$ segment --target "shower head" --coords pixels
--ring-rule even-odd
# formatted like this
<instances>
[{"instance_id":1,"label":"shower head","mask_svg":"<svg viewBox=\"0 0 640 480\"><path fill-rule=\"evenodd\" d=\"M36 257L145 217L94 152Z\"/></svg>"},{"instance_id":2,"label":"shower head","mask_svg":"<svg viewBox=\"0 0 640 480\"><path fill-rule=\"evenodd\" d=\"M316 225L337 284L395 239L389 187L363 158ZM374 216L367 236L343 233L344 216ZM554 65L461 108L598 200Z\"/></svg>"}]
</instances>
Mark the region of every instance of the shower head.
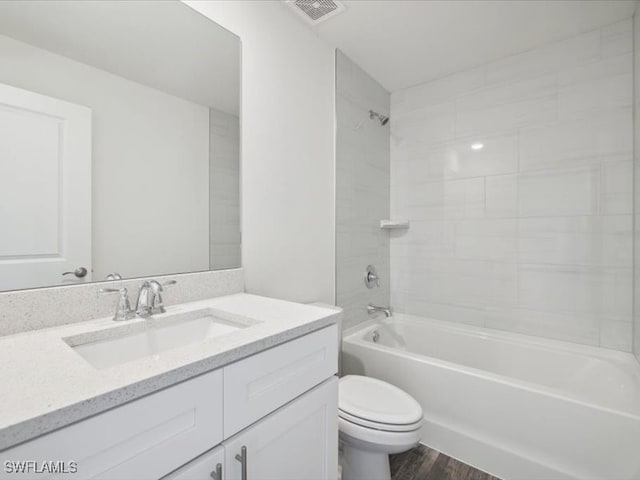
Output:
<instances>
[{"instance_id":1,"label":"shower head","mask_svg":"<svg viewBox=\"0 0 640 480\"><path fill-rule=\"evenodd\" d=\"M369 111L370 117L370 119L378 118L382 126L386 125L389 121L390 117L382 115L372 110Z\"/></svg>"}]
</instances>

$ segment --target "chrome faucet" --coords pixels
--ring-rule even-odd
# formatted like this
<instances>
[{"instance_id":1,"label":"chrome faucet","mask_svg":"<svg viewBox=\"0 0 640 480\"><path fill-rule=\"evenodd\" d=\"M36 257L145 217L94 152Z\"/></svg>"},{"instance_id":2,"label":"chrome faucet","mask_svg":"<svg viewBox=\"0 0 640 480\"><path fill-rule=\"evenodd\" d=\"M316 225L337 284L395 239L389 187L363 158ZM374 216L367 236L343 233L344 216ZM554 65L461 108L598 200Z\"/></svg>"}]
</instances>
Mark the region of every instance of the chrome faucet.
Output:
<instances>
[{"instance_id":1,"label":"chrome faucet","mask_svg":"<svg viewBox=\"0 0 640 480\"><path fill-rule=\"evenodd\" d=\"M155 280L146 280L139 289L135 312L138 317L145 318L152 315L166 312L162 297L163 287L176 284L175 279L161 284Z\"/></svg>"},{"instance_id":2,"label":"chrome faucet","mask_svg":"<svg viewBox=\"0 0 640 480\"><path fill-rule=\"evenodd\" d=\"M377 312L384 312L384 313L387 318L392 316L392 311L390 307L383 307L375 306L371 304L367 304L367 311L369 315L371 315Z\"/></svg>"},{"instance_id":3,"label":"chrome faucet","mask_svg":"<svg viewBox=\"0 0 640 480\"><path fill-rule=\"evenodd\" d=\"M98 295L115 294L119 294L118 303L113 318L114 321L121 321L128 320L134 317L134 313L130 306L130 302L128 296L128 292L127 288L102 288L97 291Z\"/></svg>"}]
</instances>

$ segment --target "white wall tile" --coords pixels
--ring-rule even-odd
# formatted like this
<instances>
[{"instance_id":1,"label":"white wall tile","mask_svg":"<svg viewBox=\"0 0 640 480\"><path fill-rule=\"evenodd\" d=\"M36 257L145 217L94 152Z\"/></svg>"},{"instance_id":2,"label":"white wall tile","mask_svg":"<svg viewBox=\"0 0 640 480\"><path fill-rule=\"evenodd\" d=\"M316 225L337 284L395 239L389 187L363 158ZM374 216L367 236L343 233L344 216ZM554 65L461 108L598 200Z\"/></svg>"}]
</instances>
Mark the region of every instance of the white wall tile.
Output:
<instances>
[{"instance_id":1,"label":"white wall tile","mask_svg":"<svg viewBox=\"0 0 640 480\"><path fill-rule=\"evenodd\" d=\"M633 147L631 113L631 109L621 109L613 111L599 112L587 118L573 120L536 127L523 129L520 134L520 150L519 154L521 170L527 170L549 168L561 168L574 165L591 164L604 160L631 160Z\"/></svg>"},{"instance_id":2,"label":"white wall tile","mask_svg":"<svg viewBox=\"0 0 640 480\"><path fill-rule=\"evenodd\" d=\"M612 163L603 165L601 179L601 213L605 215L631 214L633 209L633 162L629 161L628 162Z\"/></svg>"},{"instance_id":3,"label":"white wall tile","mask_svg":"<svg viewBox=\"0 0 640 480\"><path fill-rule=\"evenodd\" d=\"M485 181L484 177L459 180L444 181L444 214L446 218L455 219L484 217L485 206Z\"/></svg>"},{"instance_id":4,"label":"white wall tile","mask_svg":"<svg viewBox=\"0 0 640 480\"><path fill-rule=\"evenodd\" d=\"M631 231L632 227L632 219L630 215L621 215L617 216L591 216L524 218L518 219L518 261L522 263L538 264L625 267L629 266L632 253Z\"/></svg>"},{"instance_id":5,"label":"white wall tile","mask_svg":"<svg viewBox=\"0 0 640 480\"><path fill-rule=\"evenodd\" d=\"M632 155L633 149L630 21L624 21L399 92L392 95L391 180L392 211L411 221L411 229L391 235L391 298L403 312L624 350L630 349L632 236ZM483 150L472 151L471 143L484 143Z\"/></svg>"},{"instance_id":6,"label":"white wall tile","mask_svg":"<svg viewBox=\"0 0 640 480\"><path fill-rule=\"evenodd\" d=\"M520 217L545 216L592 215L598 213L599 174L598 168L582 168L569 170L552 170L520 174L518 187L519 203L518 213Z\"/></svg>"},{"instance_id":7,"label":"white wall tile","mask_svg":"<svg viewBox=\"0 0 640 480\"><path fill-rule=\"evenodd\" d=\"M393 151L392 156L392 164L395 165L403 162L407 163L408 173L410 180L417 182L423 182L436 179L442 179L444 175L444 166L446 162L447 150L446 145L431 145L396 147Z\"/></svg>"},{"instance_id":8,"label":"white wall tile","mask_svg":"<svg viewBox=\"0 0 640 480\"><path fill-rule=\"evenodd\" d=\"M632 106L632 73L625 73L620 75L603 77L587 82L576 83L559 89L558 96L558 115L560 120L586 116L598 111L628 107Z\"/></svg>"},{"instance_id":9,"label":"white wall tile","mask_svg":"<svg viewBox=\"0 0 640 480\"><path fill-rule=\"evenodd\" d=\"M576 36L566 41L554 43L497 61L490 63L486 66L486 84L503 83L521 80L546 74L555 73L558 69L587 62L599 56L600 50L600 31L596 30Z\"/></svg>"},{"instance_id":10,"label":"white wall tile","mask_svg":"<svg viewBox=\"0 0 640 480\"><path fill-rule=\"evenodd\" d=\"M486 315L485 310L482 308L459 305L460 304L447 304L431 302L427 302L419 297L408 296L406 302L406 310L420 316L470 325L480 326L484 324Z\"/></svg>"},{"instance_id":11,"label":"white wall tile","mask_svg":"<svg viewBox=\"0 0 640 480\"><path fill-rule=\"evenodd\" d=\"M539 265L520 264L518 274L518 300L521 307L532 310L558 312L568 314L578 313L629 321L631 312L631 267L616 269L595 267Z\"/></svg>"},{"instance_id":12,"label":"white wall tile","mask_svg":"<svg viewBox=\"0 0 640 480\"><path fill-rule=\"evenodd\" d=\"M558 75L558 85L561 87L579 83L593 81L601 78L622 75L632 73L632 64L631 53L600 59L587 63L560 69Z\"/></svg>"},{"instance_id":13,"label":"white wall tile","mask_svg":"<svg viewBox=\"0 0 640 480\"><path fill-rule=\"evenodd\" d=\"M631 52L633 47L632 20L629 19L601 28L601 55L603 58L615 56Z\"/></svg>"},{"instance_id":14,"label":"white wall tile","mask_svg":"<svg viewBox=\"0 0 640 480\"><path fill-rule=\"evenodd\" d=\"M544 337L590 345L599 345L599 329L600 319L595 315L561 313L547 310L543 311L534 309L518 308L513 310L510 316L490 316L484 324L488 327L511 331L524 334Z\"/></svg>"},{"instance_id":15,"label":"white wall tile","mask_svg":"<svg viewBox=\"0 0 640 480\"><path fill-rule=\"evenodd\" d=\"M344 309L344 328L348 328L368 319L366 305L370 303L385 305L389 304L390 286L390 247L389 232L379 229L379 220L389 218L390 206L390 164L389 157L390 127L369 118L369 108L384 114L390 112L389 94L343 54L338 53L337 79L336 192L336 294L337 304ZM364 283L364 270L369 263L375 265L380 277L380 288L367 289ZM406 160L395 165L394 174L397 181L404 181L408 173ZM407 209L408 196L395 195L393 201L397 209Z\"/></svg>"},{"instance_id":16,"label":"white wall tile","mask_svg":"<svg viewBox=\"0 0 640 480\"><path fill-rule=\"evenodd\" d=\"M421 108L405 114L393 112L393 120L391 123L391 133L396 143L401 146L406 145L410 146L437 143L447 141L453 139L455 132L455 103L452 101L428 106L427 108Z\"/></svg>"},{"instance_id":17,"label":"white wall tile","mask_svg":"<svg viewBox=\"0 0 640 480\"><path fill-rule=\"evenodd\" d=\"M516 217L518 213L518 175L513 174L511 175L495 175L486 177L485 182L485 212L487 217Z\"/></svg>"},{"instance_id":18,"label":"white wall tile","mask_svg":"<svg viewBox=\"0 0 640 480\"><path fill-rule=\"evenodd\" d=\"M488 108L492 108L498 105L513 103L517 103L537 98L547 97L554 94L557 84L557 80L556 75L546 75L484 89L475 93L463 96L457 99L456 106L458 112L481 110Z\"/></svg>"},{"instance_id":19,"label":"white wall tile","mask_svg":"<svg viewBox=\"0 0 640 480\"><path fill-rule=\"evenodd\" d=\"M456 134L461 137L470 136L478 136L493 134L556 120L557 116L557 95L548 96L497 105L478 110L459 110L456 119Z\"/></svg>"},{"instance_id":20,"label":"white wall tile","mask_svg":"<svg viewBox=\"0 0 640 480\"><path fill-rule=\"evenodd\" d=\"M517 259L518 233L518 219L483 219L481 220L464 220L455 222L455 258L463 259L492 260L506 262L513 262Z\"/></svg>"},{"instance_id":21,"label":"white wall tile","mask_svg":"<svg viewBox=\"0 0 640 480\"><path fill-rule=\"evenodd\" d=\"M391 94L391 106L394 111L394 115L402 115L427 105L440 103L445 100L456 98L464 94L477 90L483 86L484 82L484 68L478 68L459 73L399 91Z\"/></svg>"},{"instance_id":22,"label":"white wall tile","mask_svg":"<svg viewBox=\"0 0 640 480\"><path fill-rule=\"evenodd\" d=\"M640 150L640 116L640 15L635 15L633 19L634 81L634 137L636 148L636 154L634 160L634 189L640 192ZM640 262L635 260L633 273L634 281L634 301L633 336L633 351L640 362ZM634 217L634 254L636 259L640 259L640 194L635 194Z\"/></svg>"},{"instance_id":23,"label":"white wall tile","mask_svg":"<svg viewBox=\"0 0 640 480\"><path fill-rule=\"evenodd\" d=\"M341 52L337 50L336 55L336 70L340 73L336 77L337 88L341 95L353 102L365 110L372 109L382 114L388 114L390 106L389 93L362 69Z\"/></svg>"},{"instance_id":24,"label":"white wall tile","mask_svg":"<svg viewBox=\"0 0 640 480\"><path fill-rule=\"evenodd\" d=\"M631 338L632 340L632 322L628 321L623 321L603 320L600 324L600 346L624 351L632 351Z\"/></svg>"},{"instance_id":25,"label":"white wall tile","mask_svg":"<svg viewBox=\"0 0 640 480\"><path fill-rule=\"evenodd\" d=\"M444 172L445 178L451 179L515 173L518 169L518 139L517 134L508 134L495 136L474 138L465 138L452 143L448 146L444 164ZM480 150L473 150L470 145L480 142L484 147Z\"/></svg>"},{"instance_id":26,"label":"white wall tile","mask_svg":"<svg viewBox=\"0 0 640 480\"><path fill-rule=\"evenodd\" d=\"M444 183L436 181L412 184L412 188L408 189L408 197L407 207L403 212L399 212L399 218L410 218L418 220L427 220L442 219L444 214Z\"/></svg>"}]
</instances>

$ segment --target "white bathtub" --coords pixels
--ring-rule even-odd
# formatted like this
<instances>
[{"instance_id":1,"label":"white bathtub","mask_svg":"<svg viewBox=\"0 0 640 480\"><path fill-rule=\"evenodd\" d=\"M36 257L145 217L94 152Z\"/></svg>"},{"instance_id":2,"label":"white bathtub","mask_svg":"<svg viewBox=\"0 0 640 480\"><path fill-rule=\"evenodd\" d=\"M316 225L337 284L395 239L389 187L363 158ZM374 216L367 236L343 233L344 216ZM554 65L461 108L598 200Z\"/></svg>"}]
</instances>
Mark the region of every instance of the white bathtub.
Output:
<instances>
[{"instance_id":1,"label":"white bathtub","mask_svg":"<svg viewBox=\"0 0 640 480\"><path fill-rule=\"evenodd\" d=\"M424 411L423 443L495 475L510 480L576 479L613 480L640 480L640 367L631 354L533 337L398 314L392 318L368 323L346 333L343 342L343 372L367 375L385 380L404 389L418 400Z\"/></svg>"}]
</instances>

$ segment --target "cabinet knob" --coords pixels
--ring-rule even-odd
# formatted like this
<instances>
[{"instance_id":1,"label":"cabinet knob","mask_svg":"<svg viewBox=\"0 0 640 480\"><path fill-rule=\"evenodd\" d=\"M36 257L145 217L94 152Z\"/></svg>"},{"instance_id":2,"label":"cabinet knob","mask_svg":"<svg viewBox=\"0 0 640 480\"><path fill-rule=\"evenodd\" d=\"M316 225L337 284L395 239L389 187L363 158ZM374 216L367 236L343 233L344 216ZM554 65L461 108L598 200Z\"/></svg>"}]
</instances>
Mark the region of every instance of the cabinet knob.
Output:
<instances>
[{"instance_id":1,"label":"cabinet knob","mask_svg":"<svg viewBox=\"0 0 640 480\"><path fill-rule=\"evenodd\" d=\"M241 463L241 480L248 480L247 473L247 450L246 446L242 446L241 448L241 452L240 454L236 454L235 459Z\"/></svg>"},{"instance_id":2,"label":"cabinet knob","mask_svg":"<svg viewBox=\"0 0 640 480\"><path fill-rule=\"evenodd\" d=\"M222 464L218 463L215 470L210 473L211 478L214 480L222 480Z\"/></svg>"}]
</instances>

